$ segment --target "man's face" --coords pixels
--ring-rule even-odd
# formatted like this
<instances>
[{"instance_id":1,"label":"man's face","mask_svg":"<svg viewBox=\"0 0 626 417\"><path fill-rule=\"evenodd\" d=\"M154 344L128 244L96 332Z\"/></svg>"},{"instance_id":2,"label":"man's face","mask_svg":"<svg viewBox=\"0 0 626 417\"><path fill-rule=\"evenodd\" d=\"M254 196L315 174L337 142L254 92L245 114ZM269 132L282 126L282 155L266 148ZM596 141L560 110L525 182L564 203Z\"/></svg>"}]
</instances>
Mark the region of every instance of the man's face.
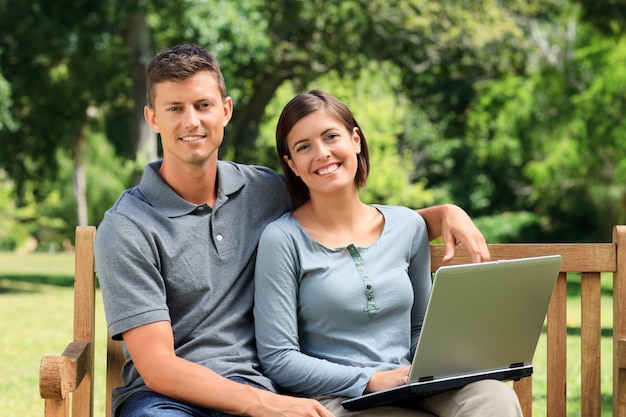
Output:
<instances>
[{"instance_id":1,"label":"man's face","mask_svg":"<svg viewBox=\"0 0 626 417\"><path fill-rule=\"evenodd\" d=\"M223 100L220 91L218 83L213 75L207 71L202 71L183 81L165 81L156 85L156 93L153 108L146 106L144 112L145 118L150 126L155 132L160 133L164 153L163 160L167 160L169 164L201 165L210 160L217 160L217 151L223 139L224 128L228 123L232 115L232 101L229 96Z\"/></svg>"}]
</instances>

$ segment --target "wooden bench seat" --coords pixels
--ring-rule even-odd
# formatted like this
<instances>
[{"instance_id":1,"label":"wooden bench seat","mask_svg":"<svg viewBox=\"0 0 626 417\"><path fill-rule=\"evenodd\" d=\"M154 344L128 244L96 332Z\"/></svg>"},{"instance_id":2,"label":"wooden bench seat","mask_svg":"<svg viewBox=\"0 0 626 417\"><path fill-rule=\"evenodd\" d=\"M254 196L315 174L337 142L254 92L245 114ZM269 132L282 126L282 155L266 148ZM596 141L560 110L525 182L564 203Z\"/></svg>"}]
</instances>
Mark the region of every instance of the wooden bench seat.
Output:
<instances>
[{"instance_id":1,"label":"wooden bench seat","mask_svg":"<svg viewBox=\"0 0 626 417\"><path fill-rule=\"evenodd\" d=\"M547 409L545 415L552 417L566 417L566 381L568 377L567 361L581 361L581 374L573 376L581 381L581 415L587 417L601 417L600 358L601 327L600 320L601 272L613 275L613 416L626 417L626 226L615 226L612 243L489 244L489 249L493 260L559 254L564 258L549 310L547 320ZM93 252L93 241L96 231L95 227L77 227L75 248L74 331L73 340L60 356L43 356L40 368L40 393L44 400L45 417L93 417L93 396L106 396L106 416L110 417L110 405L111 389L121 384L120 371L123 361L121 343L107 338L107 359L106 392L94 393L93 384L94 365L95 305L96 273ZM567 357L567 273L579 273L581 277L581 357ZM533 377L528 377L514 383L514 387L520 399L525 417L532 417ZM442 245L431 245L431 263L433 271L440 266L444 251ZM466 263L471 261L461 245L452 263ZM107 329L96 329L103 333Z\"/></svg>"}]
</instances>

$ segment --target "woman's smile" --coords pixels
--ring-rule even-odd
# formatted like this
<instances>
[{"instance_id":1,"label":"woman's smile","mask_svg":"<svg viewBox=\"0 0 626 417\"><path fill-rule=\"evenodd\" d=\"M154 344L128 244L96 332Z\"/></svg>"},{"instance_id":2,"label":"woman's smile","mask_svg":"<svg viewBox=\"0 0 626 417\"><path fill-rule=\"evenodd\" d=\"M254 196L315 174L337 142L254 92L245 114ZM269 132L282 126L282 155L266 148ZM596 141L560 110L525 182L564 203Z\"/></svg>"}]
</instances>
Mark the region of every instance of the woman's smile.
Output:
<instances>
[{"instance_id":1,"label":"woman's smile","mask_svg":"<svg viewBox=\"0 0 626 417\"><path fill-rule=\"evenodd\" d=\"M317 170L316 173L320 175L327 175L332 173L339 169L340 166L341 165L336 163L331 165Z\"/></svg>"}]
</instances>

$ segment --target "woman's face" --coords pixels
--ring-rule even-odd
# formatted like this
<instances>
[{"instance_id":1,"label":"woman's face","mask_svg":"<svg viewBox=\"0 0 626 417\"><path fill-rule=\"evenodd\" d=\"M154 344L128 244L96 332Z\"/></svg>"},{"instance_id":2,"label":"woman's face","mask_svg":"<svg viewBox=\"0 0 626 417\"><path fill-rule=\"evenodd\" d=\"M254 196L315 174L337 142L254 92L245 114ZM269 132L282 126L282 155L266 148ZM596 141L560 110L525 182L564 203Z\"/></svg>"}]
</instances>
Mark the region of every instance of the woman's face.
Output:
<instances>
[{"instance_id":1,"label":"woman's face","mask_svg":"<svg viewBox=\"0 0 626 417\"><path fill-rule=\"evenodd\" d=\"M309 189L312 197L315 193L325 194L338 192L348 187L357 189L354 181L358 165L357 156L360 152L360 138L356 127L350 132L342 122L330 115L325 110L321 109L304 117L294 124L287 137L287 147L291 157L283 156L285 160L295 175L299 176Z\"/></svg>"}]
</instances>

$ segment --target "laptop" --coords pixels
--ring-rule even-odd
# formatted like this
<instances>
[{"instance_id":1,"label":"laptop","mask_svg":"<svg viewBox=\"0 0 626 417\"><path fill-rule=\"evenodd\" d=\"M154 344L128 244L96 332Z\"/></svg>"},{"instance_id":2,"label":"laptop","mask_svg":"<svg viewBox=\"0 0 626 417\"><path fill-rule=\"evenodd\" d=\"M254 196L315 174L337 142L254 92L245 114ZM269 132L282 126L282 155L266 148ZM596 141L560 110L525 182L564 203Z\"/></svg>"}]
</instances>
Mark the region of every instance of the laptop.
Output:
<instances>
[{"instance_id":1,"label":"laptop","mask_svg":"<svg viewBox=\"0 0 626 417\"><path fill-rule=\"evenodd\" d=\"M457 388L483 379L516 380L532 375L532 361L543 326L561 263L561 255L547 256L440 267L435 274L420 337L417 344L407 384L389 389L345 400L341 403L347 410L358 410L408 400L415 397Z\"/></svg>"}]
</instances>

